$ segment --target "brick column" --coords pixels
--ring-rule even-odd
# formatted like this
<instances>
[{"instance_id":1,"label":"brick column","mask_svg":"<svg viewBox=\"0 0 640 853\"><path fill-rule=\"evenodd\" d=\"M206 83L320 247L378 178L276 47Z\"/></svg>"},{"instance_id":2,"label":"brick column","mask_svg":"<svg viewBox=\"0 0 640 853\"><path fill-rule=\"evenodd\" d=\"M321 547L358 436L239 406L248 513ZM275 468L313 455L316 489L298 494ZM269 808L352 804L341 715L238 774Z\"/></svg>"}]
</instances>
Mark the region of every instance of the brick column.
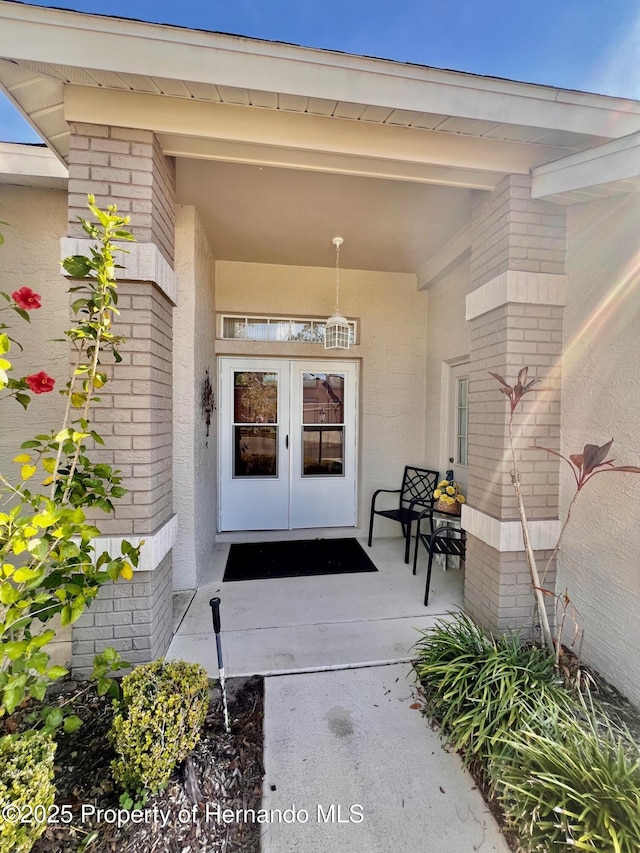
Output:
<instances>
[{"instance_id":1,"label":"brick column","mask_svg":"<svg viewBox=\"0 0 640 853\"><path fill-rule=\"evenodd\" d=\"M83 676L91 666L93 654L109 644L117 649L132 663L150 661L165 654L171 637L172 549L177 529L172 497L172 403L173 309L176 299L174 263L175 223L175 170L173 162L164 156L153 132L75 123L72 127L69 158L69 216L68 237L62 240L62 256L86 253L90 241L85 237L77 216L87 218L86 195L93 192L100 207L116 204L119 212L131 217L130 229L137 239L118 260L125 268L118 271L118 316L113 330L127 339L120 350L122 363L105 365L109 380L93 413L96 426L106 445L91 452L93 458L113 465L121 471L128 494L117 502L111 518L98 513L94 517L104 536L96 541L96 550L118 553L122 537L137 543L144 540L141 563L133 581L107 585L73 629L73 663L75 671Z\"/></svg>"},{"instance_id":2,"label":"brick column","mask_svg":"<svg viewBox=\"0 0 640 853\"><path fill-rule=\"evenodd\" d=\"M175 236L175 166L173 160L165 157L153 132L87 124L76 123L71 125L69 160L69 236L85 237L77 216L87 217L86 199L88 193L94 194L98 206L105 207L109 204L116 204L120 213L131 216L131 229L139 244L153 244L173 267Z\"/></svg>"},{"instance_id":3,"label":"brick column","mask_svg":"<svg viewBox=\"0 0 640 853\"><path fill-rule=\"evenodd\" d=\"M560 438L560 384L566 278L564 274L565 233L564 210L552 204L531 199L529 177L509 175L488 198L481 200L473 210L471 270L472 288L467 298L467 319L471 324L470 365L468 506L464 507L463 524L468 533L465 591L465 608L484 625L494 630L516 629L526 633L534 626L534 599L524 551L512 476L513 467L508 438L508 406L489 370L503 376L509 384L515 384L520 368L529 365L529 378L538 378L550 391L527 395L521 403L514 420L514 434L524 500L540 570L544 566L559 533L558 512L559 460L551 455L528 449L534 442L558 451ZM544 586L553 590L555 567ZM553 601L550 597L548 606L553 614Z\"/></svg>"}]
</instances>

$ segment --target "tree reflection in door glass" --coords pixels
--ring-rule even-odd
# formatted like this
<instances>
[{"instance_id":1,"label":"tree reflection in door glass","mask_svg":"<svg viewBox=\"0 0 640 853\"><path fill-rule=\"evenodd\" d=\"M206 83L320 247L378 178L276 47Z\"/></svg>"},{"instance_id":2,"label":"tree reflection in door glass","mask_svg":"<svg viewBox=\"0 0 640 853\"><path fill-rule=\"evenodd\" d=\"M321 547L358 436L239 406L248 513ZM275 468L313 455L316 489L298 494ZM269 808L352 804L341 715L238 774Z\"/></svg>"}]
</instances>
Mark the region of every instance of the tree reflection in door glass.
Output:
<instances>
[{"instance_id":1,"label":"tree reflection in door glass","mask_svg":"<svg viewBox=\"0 0 640 853\"><path fill-rule=\"evenodd\" d=\"M234 372L234 448L233 477L277 477L278 427L267 424L277 424L278 408L278 374L274 372Z\"/></svg>"},{"instance_id":2,"label":"tree reflection in door glass","mask_svg":"<svg viewBox=\"0 0 640 853\"><path fill-rule=\"evenodd\" d=\"M277 407L278 377L277 373L253 372L234 372L234 423L277 423Z\"/></svg>"},{"instance_id":3,"label":"tree reflection in door glass","mask_svg":"<svg viewBox=\"0 0 640 853\"><path fill-rule=\"evenodd\" d=\"M235 425L234 430L234 477L273 477L277 476L277 436L278 428L274 426L245 426Z\"/></svg>"}]
</instances>

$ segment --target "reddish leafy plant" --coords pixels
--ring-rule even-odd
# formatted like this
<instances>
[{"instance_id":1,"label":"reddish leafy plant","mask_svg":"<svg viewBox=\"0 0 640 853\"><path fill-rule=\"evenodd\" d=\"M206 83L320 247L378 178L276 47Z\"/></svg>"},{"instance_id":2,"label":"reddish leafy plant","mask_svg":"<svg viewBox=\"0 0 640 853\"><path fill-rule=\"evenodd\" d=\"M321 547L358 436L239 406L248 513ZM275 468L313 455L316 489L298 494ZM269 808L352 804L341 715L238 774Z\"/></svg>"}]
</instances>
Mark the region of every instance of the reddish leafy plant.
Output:
<instances>
[{"instance_id":1,"label":"reddish leafy plant","mask_svg":"<svg viewBox=\"0 0 640 853\"><path fill-rule=\"evenodd\" d=\"M562 633L567 607L570 602L568 591L564 593L563 614L560 633L555 642L552 636L543 596L551 596L558 598L553 592L543 587L549 569L559 550L565 529L570 519L574 502L587 482L599 473L614 472L640 473L640 467L632 465L614 465L614 459L608 457L613 443L613 439L602 445L585 444L582 453L566 456L555 450L534 444L530 449L541 450L560 458L570 467L575 480L576 490L571 500L555 546L546 564L541 578L538 571L534 553L531 547L526 513L520 487L520 480L513 438L513 416L518 405L525 395L531 392L538 392L551 390L539 385L540 379L528 379L528 367L526 366L519 371L516 383L512 387L500 374L489 372L501 385L500 392L508 398L510 407L509 418L509 439L514 471L513 481L517 499L523 535L524 545L543 636L547 646L559 665L562 643Z\"/></svg>"},{"instance_id":2,"label":"reddish leafy plant","mask_svg":"<svg viewBox=\"0 0 640 853\"><path fill-rule=\"evenodd\" d=\"M585 444L582 454L574 454L567 457L560 453L549 448L535 445L530 449L540 449L557 456L569 465L576 482L577 491L581 490L587 482L599 473L610 472L623 472L640 473L640 467L629 465L617 466L613 464L614 460L606 458L613 443L613 438L602 446L591 444Z\"/></svg>"},{"instance_id":3,"label":"reddish leafy plant","mask_svg":"<svg viewBox=\"0 0 640 853\"><path fill-rule=\"evenodd\" d=\"M501 383L500 391L509 398L511 413L513 416L515 409L520 401L525 395L533 390L540 391L547 391L551 389L547 388L533 388L542 380L534 379L527 382L528 374L528 367L525 366L519 371L517 381L514 386L510 386L503 377L498 374L493 372L488 373Z\"/></svg>"}]
</instances>

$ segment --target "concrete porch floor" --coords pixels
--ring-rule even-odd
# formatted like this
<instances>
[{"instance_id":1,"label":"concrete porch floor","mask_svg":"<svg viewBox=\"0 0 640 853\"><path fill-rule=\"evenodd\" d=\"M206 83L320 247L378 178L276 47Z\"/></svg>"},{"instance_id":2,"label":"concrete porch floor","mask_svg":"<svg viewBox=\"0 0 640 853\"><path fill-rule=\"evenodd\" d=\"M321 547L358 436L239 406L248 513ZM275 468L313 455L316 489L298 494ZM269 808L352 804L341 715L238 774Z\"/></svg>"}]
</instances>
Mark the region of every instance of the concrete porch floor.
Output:
<instances>
[{"instance_id":1,"label":"concrete porch floor","mask_svg":"<svg viewBox=\"0 0 640 853\"><path fill-rule=\"evenodd\" d=\"M420 554L417 577L412 575L410 566L403 563L403 540L397 538L377 539L370 550L363 539L359 540L379 572L222 583L229 543L218 544L208 572L195 594L178 594L178 626L166 657L201 663L213 678L218 675L209 599L215 596L221 597L222 641L226 676L289 674L405 662L411 659L411 649L419 636L417 629L427 629L448 612L463 607L463 571L452 569L445 571L434 563L429 607L422 605L426 573L426 550Z\"/></svg>"}]
</instances>

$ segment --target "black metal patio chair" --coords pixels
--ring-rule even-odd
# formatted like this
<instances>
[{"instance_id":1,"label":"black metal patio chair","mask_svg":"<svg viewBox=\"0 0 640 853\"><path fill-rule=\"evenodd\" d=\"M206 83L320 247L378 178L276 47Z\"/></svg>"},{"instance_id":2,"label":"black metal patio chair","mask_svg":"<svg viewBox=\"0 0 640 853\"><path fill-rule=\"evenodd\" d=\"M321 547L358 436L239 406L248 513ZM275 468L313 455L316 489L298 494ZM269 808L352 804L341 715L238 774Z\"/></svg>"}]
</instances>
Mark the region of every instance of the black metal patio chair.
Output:
<instances>
[{"instance_id":1,"label":"black metal patio chair","mask_svg":"<svg viewBox=\"0 0 640 853\"><path fill-rule=\"evenodd\" d=\"M413 574L416 575L417 559L419 546L421 542L429 553L425 590L424 605L428 606L433 557L436 555L455 556L464 562L466 551L466 532L458 527L449 526L445 523L434 531L432 513L424 512L417 521L416 540L413 563ZM425 533L421 528L421 524L428 516L430 524L430 533Z\"/></svg>"},{"instance_id":2,"label":"black metal patio chair","mask_svg":"<svg viewBox=\"0 0 640 853\"><path fill-rule=\"evenodd\" d=\"M372 495L368 542L371 548L375 515L379 515L401 524L405 542L405 563L409 564L412 523L420 517L425 510L433 511L434 501L433 495L439 479L439 472L413 466L405 466L401 489L396 490L384 489L378 489ZM376 499L380 493L399 494L399 503L397 507L386 509L376 509Z\"/></svg>"}]
</instances>

